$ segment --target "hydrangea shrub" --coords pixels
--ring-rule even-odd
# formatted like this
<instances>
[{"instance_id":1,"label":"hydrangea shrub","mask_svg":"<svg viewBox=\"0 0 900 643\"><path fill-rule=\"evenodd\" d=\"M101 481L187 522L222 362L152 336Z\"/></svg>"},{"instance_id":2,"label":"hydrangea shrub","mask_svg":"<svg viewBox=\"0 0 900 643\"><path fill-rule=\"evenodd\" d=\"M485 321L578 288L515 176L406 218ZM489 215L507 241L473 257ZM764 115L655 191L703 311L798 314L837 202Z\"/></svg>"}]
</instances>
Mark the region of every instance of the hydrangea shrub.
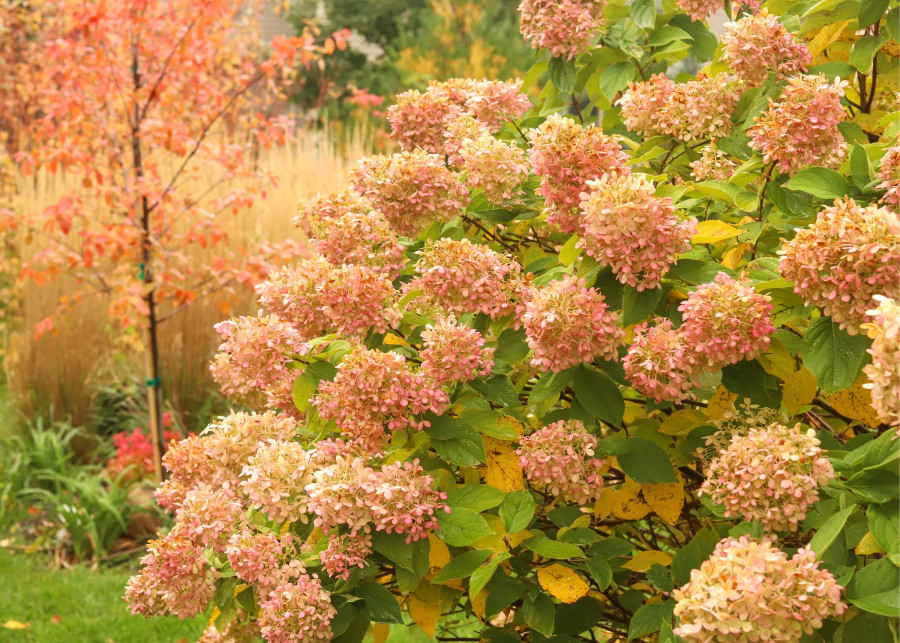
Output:
<instances>
[{"instance_id":1,"label":"hydrangea shrub","mask_svg":"<svg viewBox=\"0 0 900 643\"><path fill-rule=\"evenodd\" d=\"M387 114L399 151L361 161L344 192L307 200L296 219L319 254L280 271L258 287L261 314L219 324L223 344L211 368L224 393L246 408L171 446L158 499L177 517L173 531L153 541L125 596L136 614L209 615L204 641L384 641L405 625L438 640L509 642L625 641L707 643L896 640L898 616L898 478L900 272L898 67L900 8L880 0L833 2L654 0L522 0L522 34L536 49L536 64L521 81L451 80L400 95ZM704 20L723 8L733 12L719 43Z\"/></svg>"}]
</instances>

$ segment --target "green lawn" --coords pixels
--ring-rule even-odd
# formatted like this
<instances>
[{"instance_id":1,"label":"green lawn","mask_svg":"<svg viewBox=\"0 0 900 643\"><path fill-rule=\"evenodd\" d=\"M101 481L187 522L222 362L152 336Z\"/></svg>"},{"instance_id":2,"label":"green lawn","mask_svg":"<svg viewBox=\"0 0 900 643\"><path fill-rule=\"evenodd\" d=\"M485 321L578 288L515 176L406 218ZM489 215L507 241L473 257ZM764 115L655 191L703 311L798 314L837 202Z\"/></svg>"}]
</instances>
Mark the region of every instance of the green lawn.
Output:
<instances>
[{"instance_id":1,"label":"green lawn","mask_svg":"<svg viewBox=\"0 0 900 643\"><path fill-rule=\"evenodd\" d=\"M124 586L131 572L127 569L106 569L95 571L85 568L58 571L48 568L45 561L35 557L15 556L0 550L0 641L14 643L174 643L182 640L193 643L203 631L207 619L203 617L182 621L173 617L145 619L131 614L123 598ZM18 630L1 627L10 620L29 623L29 628Z\"/></svg>"}]
</instances>

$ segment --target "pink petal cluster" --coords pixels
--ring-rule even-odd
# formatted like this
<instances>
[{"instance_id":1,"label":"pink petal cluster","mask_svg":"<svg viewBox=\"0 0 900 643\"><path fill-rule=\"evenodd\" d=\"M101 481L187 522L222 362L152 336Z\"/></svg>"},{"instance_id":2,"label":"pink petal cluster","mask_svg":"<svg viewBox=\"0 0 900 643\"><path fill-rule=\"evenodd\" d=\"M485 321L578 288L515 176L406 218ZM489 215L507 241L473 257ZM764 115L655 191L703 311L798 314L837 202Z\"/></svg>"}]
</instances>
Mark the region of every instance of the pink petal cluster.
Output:
<instances>
[{"instance_id":1,"label":"pink petal cluster","mask_svg":"<svg viewBox=\"0 0 900 643\"><path fill-rule=\"evenodd\" d=\"M243 469L241 486L250 503L272 520L294 522L300 519L307 511L307 502L305 487L312 479L312 468L310 462L310 455L301 444L294 442L280 442L272 440L258 449Z\"/></svg>"},{"instance_id":2,"label":"pink petal cluster","mask_svg":"<svg viewBox=\"0 0 900 643\"><path fill-rule=\"evenodd\" d=\"M553 56L570 60L591 48L596 33L604 23L602 12L606 0L522 0L519 6L520 16L520 30L525 39L536 49L547 49Z\"/></svg>"},{"instance_id":3,"label":"pink petal cluster","mask_svg":"<svg viewBox=\"0 0 900 643\"><path fill-rule=\"evenodd\" d=\"M621 115L623 122L627 129L647 137L663 134L663 126L661 120L663 109L669 101L676 88L676 84L662 73L652 75L647 81L639 82L630 82L628 88L616 103L621 109Z\"/></svg>"},{"instance_id":4,"label":"pink petal cluster","mask_svg":"<svg viewBox=\"0 0 900 643\"><path fill-rule=\"evenodd\" d=\"M284 267L270 274L267 280L257 285L256 290L260 306L267 311L274 314L291 325L303 339L310 339L320 334L329 327L329 321L321 309L317 289L326 280L332 269L332 265L322 257L316 256L301 261L295 265Z\"/></svg>"},{"instance_id":5,"label":"pink petal cluster","mask_svg":"<svg viewBox=\"0 0 900 643\"><path fill-rule=\"evenodd\" d=\"M394 232L380 213L368 211L366 212L351 212L330 219L318 218L310 222L311 243L319 254L331 264L336 265L348 264L365 266L381 270L392 279L405 267L404 249Z\"/></svg>"},{"instance_id":6,"label":"pink petal cluster","mask_svg":"<svg viewBox=\"0 0 900 643\"><path fill-rule=\"evenodd\" d=\"M676 0L677 7L687 13L693 21L698 21L703 20L725 8L725 0ZM762 0L732 0L732 11L735 13L742 10L750 12L754 12L759 10Z\"/></svg>"},{"instance_id":7,"label":"pink petal cluster","mask_svg":"<svg viewBox=\"0 0 900 643\"><path fill-rule=\"evenodd\" d=\"M682 253L690 249L690 239L696 230L696 221L692 219L682 221L675 213L675 208L670 197L659 198L654 195L654 186L643 174L620 175L614 172L587 182L587 191L581 195L581 216L578 230L580 238L576 245L604 265L610 266L620 282L634 287L639 291L658 287L663 276Z\"/></svg>"},{"instance_id":8,"label":"pink petal cluster","mask_svg":"<svg viewBox=\"0 0 900 643\"><path fill-rule=\"evenodd\" d=\"M529 176L530 166L526 153L515 145L498 140L488 133L484 133L474 138L463 139L459 145L458 156L461 166L466 172L466 182L472 189L481 189L488 201L496 205L501 205L506 201L513 198L518 188Z\"/></svg>"},{"instance_id":9,"label":"pink petal cluster","mask_svg":"<svg viewBox=\"0 0 900 643\"><path fill-rule=\"evenodd\" d=\"M277 587L268 594L267 598L260 603L258 621L261 634L267 643L305 643L317 641L330 641L332 637L330 623L336 612L331 603L331 595L323 589L316 575L303 575L292 582L287 582Z\"/></svg>"},{"instance_id":10,"label":"pink petal cluster","mask_svg":"<svg viewBox=\"0 0 900 643\"><path fill-rule=\"evenodd\" d=\"M739 90L730 82L724 73L711 77L699 73L695 80L677 84L659 74L639 83L630 83L629 88L617 103L622 109L622 118L627 128L647 136L666 135L688 142L729 136L732 125L730 118L740 96Z\"/></svg>"},{"instance_id":11,"label":"pink petal cluster","mask_svg":"<svg viewBox=\"0 0 900 643\"><path fill-rule=\"evenodd\" d=\"M215 582L219 575L209 564L203 554L204 548L188 538L174 533L165 538L149 541L148 552L140 561L143 568L139 574L130 578L126 586L125 599L129 602L132 613L147 616L170 614L183 618L191 618L204 611L215 593Z\"/></svg>"},{"instance_id":12,"label":"pink petal cluster","mask_svg":"<svg viewBox=\"0 0 900 643\"><path fill-rule=\"evenodd\" d=\"M844 120L846 113L840 101L847 81L830 83L821 75L801 75L791 79L778 100L774 102L770 97L768 110L758 117L747 133L750 138L749 146L760 151L765 163L775 163L780 173L793 174L808 166L838 167L846 154L846 144L837 126Z\"/></svg>"},{"instance_id":13,"label":"pink petal cluster","mask_svg":"<svg viewBox=\"0 0 900 643\"><path fill-rule=\"evenodd\" d=\"M446 138L443 151L447 158L447 165L457 171L462 171L464 161L460 154L461 147L466 141L477 139L483 135L491 136L491 132L483 123L468 115L463 115L448 121L446 128Z\"/></svg>"},{"instance_id":14,"label":"pink petal cluster","mask_svg":"<svg viewBox=\"0 0 900 643\"><path fill-rule=\"evenodd\" d=\"M883 198L887 203L895 205L900 204L900 145L895 145L888 149L882 158L878 175L882 182L877 187L877 189L887 191Z\"/></svg>"},{"instance_id":15,"label":"pink petal cluster","mask_svg":"<svg viewBox=\"0 0 900 643\"><path fill-rule=\"evenodd\" d=\"M367 558L372 552L372 540L370 534L359 534L352 536L333 533L329 536L328 547L320 553L320 558L323 568L329 576L348 580L354 567L362 569L367 565Z\"/></svg>"},{"instance_id":16,"label":"pink petal cluster","mask_svg":"<svg viewBox=\"0 0 900 643\"><path fill-rule=\"evenodd\" d=\"M568 275L562 279L533 290L532 295L525 305L521 320L526 332L528 345L533 350L532 365L539 368L559 372L582 362L592 362L597 358L617 360L617 349L624 341L624 332L618 325L618 315L607 306L601 293L586 286L584 280Z\"/></svg>"},{"instance_id":17,"label":"pink petal cluster","mask_svg":"<svg viewBox=\"0 0 900 643\"><path fill-rule=\"evenodd\" d=\"M530 484L541 491L545 488L553 495L578 504L587 504L596 500L603 491L603 475L610 466L606 459L595 457L598 442L596 436L588 432L580 420L557 421L520 440L520 446L516 451L521 466Z\"/></svg>"},{"instance_id":18,"label":"pink petal cluster","mask_svg":"<svg viewBox=\"0 0 900 643\"><path fill-rule=\"evenodd\" d=\"M796 236L779 251L781 258L779 269L784 277L795 282L794 290L809 304L818 306L851 334L857 334L860 324L867 320L866 311L876 306L874 297L879 294L900 300L900 217L887 208L874 206L861 207L852 199L846 198L822 209L812 225L797 232Z\"/></svg>"},{"instance_id":19,"label":"pink petal cluster","mask_svg":"<svg viewBox=\"0 0 900 643\"><path fill-rule=\"evenodd\" d=\"M388 109L387 118L392 130L392 135L403 150L421 149L432 154L442 154L447 138L447 124L460 116L471 116L489 131L498 131L504 123L520 117L531 108L530 100L522 91L522 81L518 79L511 81L495 81L458 78L443 82L431 82L425 92L411 90L397 96L395 104Z\"/></svg>"},{"instance_id":20,"label":"pink petal cluster","mask_svg":"<svg viewBox=\"0 0 900 643\"><path fill-rule=\"evenodd\" d=\"M511 314L515 308L514 299L521 283L522 268L514 259L496 252L485 245L474 243L466 239L458 240L443 238L433 242L426 242L415 267L417 275L407 286L407 291L422 290L432 303L448 312L459 314L482 313L497 318Z\"/></svg>"},{"instance_id":21,"label":"pink petal cluster","mask_svg":"<svg viewBox=\"0 0 900 643\"><path fill-rule=\"evenodd\" d=\"M437 381L444 383L452 383L469 380L490 374L494 364L493 358L494 348L484 348L485 339L478 331L466 325L445 319L438 322L434 325L428 325L422 333L424 348L418 352L422 370Z\"/></svg>"},{"instance_id":22,"label":"pink petal cluster","mask_svg":"<svg viewBox=\"0 0 900 643\"><path fill-rule=\"evenodd\" d=\"M389 328L396 327L402 314L394 307L397 299L397 293L394 289L390 278L379 269L361 265L344 265L331 270L326 280L317 289L320 309L328 319L332 329L348 337L361 340L371 330L377 333L384 333Z\"/></svg>"},{"instance_id":23,"label":"pink petal cluster","mask_svg":"<svg viewBox=\"0 0 900 643\"><path fill-rule=\"evenodd\" d=\"M367 465L365 459L349 455L338 455L332 464L316 470L313 474L314 480L305 487L309 498L309 508L315 516L314 524L326 533L342 525L348 528L350 536L356 537L359 532L369 533L372 520L372 511L364 486L374 473L373 469Z\"/></svg>"},{"instance_id":24,"label":"pink petal cluster","mask_svg":"<svg viewBox=\"0 0 900 643\"><path fill-rule=\"evenodd\" d=\"M872 363L867 365L863 369L869 380L865 387L871 390L872 404L881 421L890 425L900 427L900 308L896 300L877 295L873 298L879 306L867 312L871 320L861 326L873 341L871 348L867 351L872 355Z\"/></svg>"},{"instance_id":25,"label":"pink petal cluster","mask_svg":"<svg viewBox=\"0 0 900 643\"><path fill-rule=\"evenodd\" d=\"M271 532L256 532L245 525L230 536L225 552L229 564L239 579L247 583L257 585L263 593L272 589L285 580L281 567L294 552L294 537L291 533L279 534Z\"/></svg>"},{"instance_id":26,"label":"pink petal cluster","mask_svg":"<svg viewBox=\"0 0 900 643\"><path fill-rule=\"evenodd\" d=\"M740 96L740 91L728 79L726 73L710 77L701 73L693 80L683 83L676 84L660 112L656 117L663 133L686 142L694 142L728 136L732 128L731 115Z\"/></svg>"},{"instance_id":27,"label":"pink petal cluster","mask_svg":"<svg viewBox=\"0 0 900 643\"><path fill-rule=\"evenodd\" d=\"M176 522L172 532L184 537L203 548L211 548L217 551L223 551L231 534L240 522L246 508L233 490L214 488L205 482L201 482L186 493L183 501L176 510Z\"/></svg>"},{"instance_id":28,"label":"pink petal cluster","mask_svg":"<svg viewBox=\"0 0 900 643\"><path fill-rule=\"evenodd\" d=\"M301 200L298 206L298 215L293 219L293 223L302 230L305 234L310 235L312 222L336 219L348 214L358 214L367 212L372 209L372 205L353 191L345 191L326 195L320 194L312 198Z\"/></svg>"},{"instance_id":29,"label":"pink petal cluster","mask_svg":"<svg viewBox=\"0 0 900 643\"><path fill-rule=\"evenodd\" d=\"M705 181L710 180L729 181L739 164L717 147L715 139L702 149L700 159L690 163L692 174L696 181Z\"/></svg>"},{"instance_id":30,"label":"pink petal cluster","mask_svg":"<svg viewBox=\"0 0 900 643\"><path fill-rule=\"evenodd\" d=\"M294 327L280 319L276 314L265 315L261 313L255 317L243 316L216 324L215 328L224 341L219 347L220 357L212 362L211 371L214 379L224 394L238 400L253 400L257 391L264 391L267 407L289 413L296 413L291 394L295 373L286 366L293 355L304 355L310 351L302 336Z\"/></svg>"},{"instance_id":31,"label":"pink petal cluster","mask_svg":"<svg viewBox=\"0 0 900 643\"><path fill-rule=\"evenodd\" d=\"M441 389L440 383L396 352L384 352L358 347L345 355L338 367L338 373L333 381L323 381L313 401L324 421L333 420L346 436L371 448L379 446L385 438L385 431L411 426L419 428L424 424L412 417L429 411L442 414L448 402L447 394Z\"/></svg>"},{"instance_id":32,"label":"pink petal cluster","mask_svg":"<svg viewBox=\"0 0 900 643\"><path fill-rule=\"evenodd\" d=\"M770 337L775 331L771 315L772 308L771 297L757 293L753 288L723 273L718 273L713 282L701 285L678 306L683 315L683 322L680 331L687 344L709 368L716 369L745 359L749 360L766 351L770 343Z\"/></svg>"},{"instance_id":33,"label":"pink petal cluster","mask_svg":"<svg viewBox=\"0 0 900 643\"><path fill-rule=\"evenodd\" d=\"M791 428L777 422L763 428L753 428L745 435L734 435L727 447L708 464L705 472L706 478L699 493L708 495L716 503L725 506L725 517L739 517L747 521L759 520L767 531L796 531L806 516L808 508L819 499L818 489L834 477L834 470L822 450L813 430L804 431L799 424Z\"/></svg>"},{"instance_id":34,"label":"pink petal cluster","mask_svg":"<svg viewBox=\"0 0 900 643\"><path fill-rule=\"evenodd\" d=\"M446 500L447 495L432 488L434 479L426 475L417 458L410 462L399 462L383 465L379 471L372 471L364 485L363 490L376 530L388 533L406 534L407 544L427 537L427 532L438 529L437 514L441 511L451 512L442 501Z\"/></svg>"},{"instance_id":35,"label":"pink petal cluster","mask_svg":"<svg viewBox=\"0 0 900 643\"><path fill-rule=\"evenodd\" d=\"M726 32L722 38L724 49L724 58L732 72L750 86L757 86L763 84L771 72L775 72L777 80L781 81L796 74L806 72L813 59L805 43L797 41L774 16L764 9L754 15L748 15L735 22L726 23Z\"/></svg>"},{"instance_id":36,"label":"pink petal cluster","mask_svg":"<svg viewBox=\"0 0 900 643\"><path fill-rule=\"evenodd\" d=\"M218 466L207 448L208 440L197 436L191 436L170 445L163 456L162 464L171 473L155 493L158 503L165 509L174 513L184 500L189 490L202 482L230 488L237 484L239 479L238 475L229 469Z\"/></svg>"},{"instance_id":37,"label":"pink petal cluster","mask_svg":"<svg viewBox=\"0 0 900 643\"><path fill-rule=\"evenodd\" d=\"M743 535L740 539L727 538L719 542L710 558L697 569L692 570L690 582L672 593L677 603L673 612L681 624L673 631L688 643L792 643L822 627L824 619L841 616L847 608L841 600L841 589L830 572L820 568L813 551L802 548L790 559L768 539L757 542Z\"/></svg>"},{"instance_id":38,"label":"pink petal cluster","mask_svg":"<svg viewBox=\"0 0 900 643\"><path fill-rule=\"evenodd\" d=\"M696 357L679 331L673 329L671 320L664 318L657 318L654 326L649 326L649 322L644 322L635 328L634 339L622 361L625 373L632 388L644 395L655 400L657 404L666 401L677 403L689 398L691 390L697 383L697 376L700 370Z\"/></svg>"},{"instance_id":39,"label":"pink petal cluster","mask_svg":"<svg viewBox=\"0 0 900 643\"><path fill-rule=\"evenodd\" d=\"M353 185L359 194L365 196L384 217L399 235L415 237L433 222L448 220L460 214L469 201L468 191L455 174L447 169L441 156L417 149L391 155L364 158L352 173Z\"/></svg>"},{"instance_id":40,"label":"pink petal cluster","mask_svg":"<svg viewBox=\"0 0 900 643\"><path fill-rule=\"evenodd\" d=\"M582 126L574 120L552 113L542 125L527 134L531 144L530 157L535 173L542 178L538 193L545 197L547 209L547 221L564 232L570 234L576 231L578 222L577 209L581 193L585 191L589 180L599 178L612 171L622 175L629 174L628 158L621 148L617 137L604 135L601 129L592 125Z\"/></svg>"}]
</instances>

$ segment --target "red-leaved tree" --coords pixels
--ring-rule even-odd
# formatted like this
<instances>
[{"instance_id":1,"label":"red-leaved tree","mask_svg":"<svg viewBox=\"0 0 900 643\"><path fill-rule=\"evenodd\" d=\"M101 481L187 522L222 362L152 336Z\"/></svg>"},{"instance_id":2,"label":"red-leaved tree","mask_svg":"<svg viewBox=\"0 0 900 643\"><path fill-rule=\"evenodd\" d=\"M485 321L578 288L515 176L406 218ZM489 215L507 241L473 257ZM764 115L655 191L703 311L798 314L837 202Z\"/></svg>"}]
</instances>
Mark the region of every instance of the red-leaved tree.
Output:
<instances>
[{"instance_id":1,"label":"red-leaved tree","mask_svg":"<svg viewBox=\"0 0 900 643\"><path fill-rule=\"evenodd\" d=\"M26 82L41 89L27 148L20 148L16 158L25 173L39 169L81 176L82 187L41 212L8 213L2 224L25 228L40 244L22 274L40 284L62 273L75 276L81 288L68 302L86 301L91 293L108 296L110 313L123 324L143 327L146 346L146 377L157 478L161 476L159 461L165 445L159 422L162 406L158 343L159 325L202 297L225 295L264 276L275 258L280 261L298 251L290 244L243 249L229 244L223 218L261 199L272 177L254 170L252 161L258 148L283 143L292 133L292 121L275 114L295 70L335 47L334 39L318 46L312 36L277 38L264 47L253 19L253 4L219 0L62 0L43 17L39 37L28 40L25 58L40 59L42 64L19 71L36 75ZM38 334L54 327L50 317L36 328Z\"/></svg>"}]
</instances>

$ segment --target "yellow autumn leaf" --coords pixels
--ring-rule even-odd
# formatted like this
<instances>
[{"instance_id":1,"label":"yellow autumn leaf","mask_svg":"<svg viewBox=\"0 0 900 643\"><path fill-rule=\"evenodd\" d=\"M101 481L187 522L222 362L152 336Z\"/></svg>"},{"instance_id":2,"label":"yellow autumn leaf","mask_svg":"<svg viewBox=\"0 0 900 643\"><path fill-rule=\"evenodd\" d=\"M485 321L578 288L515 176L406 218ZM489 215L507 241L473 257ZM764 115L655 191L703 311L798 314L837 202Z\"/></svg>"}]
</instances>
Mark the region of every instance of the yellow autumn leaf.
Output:
<instances>
[{"instance_id":1,"label":"yellow autumn leaf","mask_svg":"<svg viewBox=\"0 0 900 643\"><path fill-rule=\"evenodd\" d=\"M600 495L610 494L610 500L612 513L618 518L625 520L637 520L646 516L650 511L650 507L634 493L626 490L609 490Z\"/></svg>"},{"instance_id":2,"label":"yellow autumn leaf","mask_svg":"<svg viewBox=\"0 0 900 643\"><path fill-rule=\"evenodd\" d=\"M849 23L849 19L841 22L829 24L804 36L808 41L808 49L812 57L815 58L840 37L843 30Z\"/></svg>"},{"instance_id":3,"label":"yellow autumn leaf","mask_svg":"<svg viewBox=\"0 0 900 643\"><path fill-rule=\"evenodd\" d=\"M697 233L691 238L691 242L695 244L712 244L741 235L746 231L737 228L723 221L717 220L708 220L699 223L697 226Z\"/></svg>"},{"instance_id":4,"label":"yellow autumn leaf","mask_svg":"<svg viewBox=\"0 0 900 643\"><path fill-rule=\"evenodd\" d=\"M433 639L435 635L437 625L441 616L441 610L439 605L435 603L426 603L420 600L415 596L410 596L408 603L408 607L410 615L418 627L428 636Z\"/></svg>"},{"instance_id":5,"label":"yellow autumn leaf","mask_svg":"<svg viewBox=\"0 0 900 643\"><path fill-rule=\"evenodd\" d=\"M429 553L429 569L426 574L426 578L431 579L452 559L447 545L435 535L429 532L428 537L430 546Z\"/></svg>"},{"instance_id":6,"label":"yellow autumn leaf","mask_svg":"<svg viewBox=\"0 0 900 643\"><path fill-rule=\"evenodd\" d=\"M654 512L670 525L675 525L681 513L685 500L684 488L682 482L655 484L647 484L642 486L642 493L646 502Z\"/></svg>"},{"instance_id":7,"label":"yellow autumn leaf","mask_svg":"<svg viewBox=\"0 0 900 643\"><path fill-rule=\"evenodd\" d=\"M659 426L658 431L666 435L683 436L688 434L695 428L707 422L707 415L700 411L695 409L683 409L674 412Z\"/></svg>"},{"instance_id":8,"label":"yellow autumn leaf","mask_svg":"<svg viewBox=\"0 0 900 643\"><path fill-rule=\"evenodd\" d=\"M373 624L372 637L373 643L386 643L389 635L390 627L388 624L380 623Z\"/></svg>"},{"instance_id":9,"label":"yellow autumn leaf","mask_svg":"<svg viewBox=\"0 0 900 643\"><path fill-rule=\"evenodd\" d=\"M722 265L733 270L737 268L742 258L752 247L752 245L747 243L739 243L736 247L729 249L722 257Z\"/></svg>"},{"instance_id":10,"label":"yellow autumn leaf","mask_svg":"<svg viewBox=\"0 0 900 643\"><path fill-rule=\"evenodd\" d=\"M510 443L483 435L486 453L486 461L482 468L484 482L507 493L516 490L524 489L525 485L522 470L519 464L519 459Z\"/></svg>"},{"instance_id":11,"label":"yellow autumn leaf","mask_svg":"<svg viewBox=\"0 0 900 643\"><path fill-rule=\"evenodd\" d=\"M654 564L659 564L666 567L672 562L672 558L669 554L657 550L641 551L621 567L637 572L646 572Z\"/></svg>"},{"instance_id":12,"label":"yellow autumn leaf","mask_svg":"<svg viewBox=\"0 0 900 643\"><path fill-rule=\"evenodd\" d=\"M208 622L208 626L214 626L215 622L222 612L218 607L214 607L210 615L210 618Z\"/></svg>"},{"instance_id":13,"label":"yellow autumn leaf","mask_svg":"<svg viewBox=\"0 0 900 643\"><path fill-rule=\"evenodd\" d=\"M726 413L733 410L734 404L737 398L737 394L731 392L724 386L720 385L708 403L706 414L710 420L715 421L722 419Z\"/></svg>"},{"instance_id":14,"label":"yellow autumn leaf","mask_svg":"<svg viewBox=\"0 0 900 643\"><path fill-rule=\"evenodd\" d=\"M858 555L865 556L883 553L883 550L876 540L871 532L867 532L856 547L854 552Z\"/></svg>"},{"instance_id":15,"label":"yellow autumn leaf","mask_svg":"<svg viewBox=\"0 0 900 643\"><path fill-rule=\"evenodd\" d=\"M850 388L841 390L833 394L825 396L826 401L840 413L845 416L871 426L876 426L881 422L871 404L871 392L862 385L867 381L864 375L854 383Z\"/></svg>"},{"instance_id":16,"label":"yellow autumn leaf","mask_svg":"<svg viewBox=\"0 0 900 643\"><path fill-rule=\"evenodd\" d=\"M9 620L3 623L3 627L7 629L19 630L26 629L30 626L30 622L22 622L14 620Z\"/></svg>"},{"instance_id":17,"label":"yellow autumn leaf","mask_svg":"<svg viewBox=\"0 0 900 643\"><path fill-rule=\"evenodd\" d=\"M404 346L410 347L410 345L404 338L394 334L389 333L384 336L383 342L385 345Z\"/></svg>"},{"instance_id":18,"label":"yellow autumn leaf","mask_svg":"<svg viewBox=\"0 0 900 643\"><path fill-rule=\"evenodd\" d=\"M776 339L772 339L768 350L757 358L764 370L768 373L786 381L794 375L798 369L794 359L781 342Z\"/></svg>"},{"instance_id":19,"label":"yellow autumn leaf","mask_svg":"<svg viewBox=\"0 0 900 643\"><path fill-rule=\"evenodd\" d=\"M786 380L784 386L782 403L785 409L791 414L795 414L804 406L810 404L813 400L818 389L818 385L814 375L807 368L803 368L798 371L790 378Z\"/></svg>"},{"instance_id":20,"label":"yellow autumn leaf","mask_svg":"<svg viewBox=\"0 0 900 643\"><path fill-rule=\"evenodd\" d=\"M485 611L488 594L487 590L482 589L471 601L472 610L480 620L484 620Z\"/></svg>"},{"instance_id":21,"label":"yellow autumn leaf","mask_svg":"<svg viewBox=\"0 0 900 643\"><path fill-rule=\"evenodd\" d=\"M559 563L554 564L538 569L538 579L541 587L553 596L565 603L574 603L587 594L590 588L588 584L583 577L573 570Z\"/></svg>"}]
</instances>

